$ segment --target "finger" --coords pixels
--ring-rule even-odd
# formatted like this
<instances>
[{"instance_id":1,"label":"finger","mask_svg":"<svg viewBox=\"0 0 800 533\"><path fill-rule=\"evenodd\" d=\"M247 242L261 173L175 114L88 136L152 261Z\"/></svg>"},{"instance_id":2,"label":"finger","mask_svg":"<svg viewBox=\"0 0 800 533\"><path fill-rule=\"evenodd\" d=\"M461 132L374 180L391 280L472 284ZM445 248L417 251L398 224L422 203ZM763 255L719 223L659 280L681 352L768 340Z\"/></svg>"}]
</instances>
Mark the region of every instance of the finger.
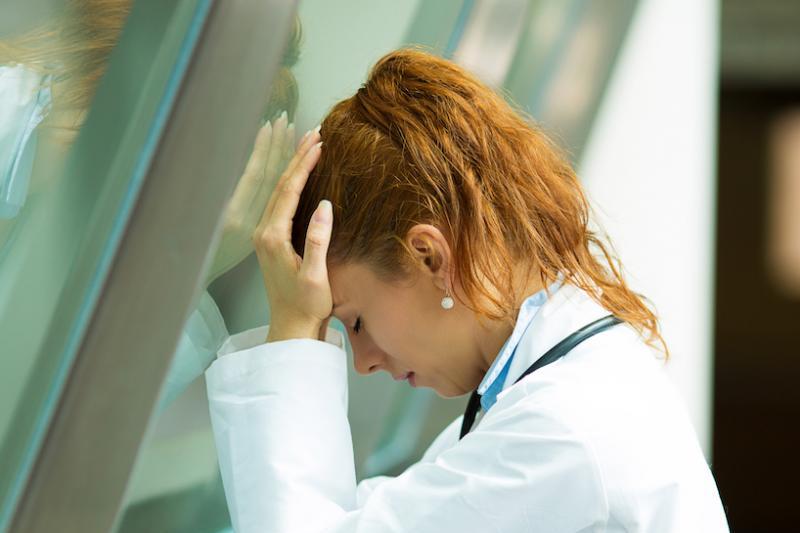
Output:
<instances>
[{"instance_id":1,"label":"finger","mask_svg":"<svg viewBox=\"0 0 800 533\"><path fill-rule=\"evenodd\" d=\"M312 128L303 134L303 135L298 142L296 150L299 150L300 148L309 136L316 133L318 136L323 124L317 124L317 128Z\"/></svg>"},{"instance_id":2,"label":"finger","mask_svg":"<svg viewBox=\"0 0 800 533\"><path fill-rule=\"evenodd\" d=\"M287 129L287 133L283 145L282 159L287 162L289 158L287 156L291 157L292 153L292 149L296 141L295 123L290 123Z\"/></svg>"},{"instance_id":3,"label":"finger","mask_svg":"<svg viewBox=\"0 0 800 533\"><path fill-rule=\"evenodd\" d=\"M294 149L296 143L295 130L295 126L292 122L287 130L287 135L283 144L283 148L281 158L281 169L286 168L293 155Z\"/></svg>"},{"instance_id":4,"label":"finger","mask_svg":"<svg viewBox=\"0 0 800 533\"><path fill-rule=\"evenodd\" d=\"M266 207L262 216L262 221L270 219L275 211L275 207L281 193L287 186L287 184L296 173L311 152L318 148L319 131L319 129L308 132L291 162L280 178L275 186L273 193L270 197ZM318 153L314 161L311 165L311 169L318 158Z\"/></svg>"},{"instance_id":5,"label":"finger","mask_svg":"<svg viewBox=\"0 0 800 533\"><path fill-rule=\"evenodd\" d=\"M299 273L302 278L318 282L328 282L326 258L331 236L333 221L332 206L330 201L322 200L312 215L306 235L304 253Z\"/></svg>"},{"instance_id":6,"label":"finger","mask_svg":"<svg viewBox=\"0 0 800 533\"><path fill-rule=\"evenodd\" d=\"M288 117L285 110L276 121L273 130L272 142L269 147L268 155L264 162L267 166L278 155L282 152L281 147L283 146L286 136L288 128Z\"/></svg>"},{"instance_id":7,"label":"finger","mask_svg":"<svg viewBox=\"0 0 800 533\"><path fill-rule=\"evenodd\" d=\"M269 155L262 170L264 179L262 181L259 193L264 186L274 186L278 178L281 169L280 165L284 155L285 151L284 147L289 138L293 137L294 125L287 125L288 118L284 118L276 122L275 130L270 148Z\"/></svg>"},{"instance_id":8,"label":"finger","mask_svg":"<svg viewBox=\"0 0 800 533\"><path fill-rule=\"evenodd\" d=\"M248 212L247 217L250 224L254 227L263 213L270 194L275 188L277 182L281 171L286 163L286 145L294 145L294 124L289 124L283 131L276 123L275 133L273 137L269 156L263 169L258 188L253 197L251 207Z\"/></svg>"},{"instance_id":9,"label":"finger","mask_svg":"<svg viewBox=\"0 0 800 533\"><path fill-rule=\"evenodd\" d=\"M268 122L258 131L250 157L238 184L235 189L230 202L231 209L243 209L249 204L259 185L261 174L261 170L265 162L272 143L273 131L272 124Z\"/></svg>"},{"instance_id":10,"label":"finger","mask_svg":"<svg viewBox=\"0 0 800 533\"><path fill-rule=\"evenodd\" d=\"M316 129L310 130L303 136L294 156L289 163L286 169L280 179L279 184L292 174L307 152L309 150L320 140L320 133L319 135L320 125Z\"/></svg>"},{"instance_id":11,"label":"finger","mask_svg":"<svg viewBox=\"0 0 800 533\"><path fill-rule=\"evenodd\" d=\"M268 217L268 224L272 225L289 240L291 235L292 221L296 211L300 196L311 171L319 159L322 143L319 142L306 152L306 154L296 167L293 174L289 176L278 187L273 195L274 200L272 213Z\"/></svg>"}]
</instances>

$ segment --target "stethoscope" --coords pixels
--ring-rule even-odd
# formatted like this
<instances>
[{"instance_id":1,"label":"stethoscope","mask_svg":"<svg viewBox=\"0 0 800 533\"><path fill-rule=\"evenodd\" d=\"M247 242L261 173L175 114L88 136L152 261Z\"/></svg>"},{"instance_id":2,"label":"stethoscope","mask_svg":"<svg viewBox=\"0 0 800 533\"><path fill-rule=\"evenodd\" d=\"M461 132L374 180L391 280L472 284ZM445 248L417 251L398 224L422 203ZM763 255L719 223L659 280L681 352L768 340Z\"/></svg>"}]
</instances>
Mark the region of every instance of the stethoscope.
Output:
<instances>
[{"instance_id":1,"label":"stethoscope","mask_svg":"<svg viewBox=\"0 0 800 533\"><path fill-rule=\"evenodd\" d=\"M622 320L612 315L609 315L593 322L576 331L558 343L535 362L516 380L515 384L533 372L552 363L565 355L585 340L622 322ZM471 430L480 407L481 396L476 390L472 394L468 402L463 420L459 439L463 438Z\"/></svg>"}]
</instances>

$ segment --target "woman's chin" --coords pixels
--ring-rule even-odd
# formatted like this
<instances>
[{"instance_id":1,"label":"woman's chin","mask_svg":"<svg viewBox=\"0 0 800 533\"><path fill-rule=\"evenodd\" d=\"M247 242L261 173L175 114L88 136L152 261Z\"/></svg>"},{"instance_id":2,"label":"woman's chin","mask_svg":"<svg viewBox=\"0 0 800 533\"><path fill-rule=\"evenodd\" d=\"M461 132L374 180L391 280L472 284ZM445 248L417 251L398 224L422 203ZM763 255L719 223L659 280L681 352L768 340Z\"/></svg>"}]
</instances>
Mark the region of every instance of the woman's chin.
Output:
<instances>
[{"instance_id":1,"label":"woman's chin","mask_svg":"<svg viewBox=\"0 0 800 533\"><path fill-rule=\"evenodd\" d=\"M463 396L472 392L472 390L466 390L450 385L452 386L446 387L438 387L434 386L429 388L433 389L438 396L444 399L450 399L459 397Z\"/></svg>"}]
</instances>

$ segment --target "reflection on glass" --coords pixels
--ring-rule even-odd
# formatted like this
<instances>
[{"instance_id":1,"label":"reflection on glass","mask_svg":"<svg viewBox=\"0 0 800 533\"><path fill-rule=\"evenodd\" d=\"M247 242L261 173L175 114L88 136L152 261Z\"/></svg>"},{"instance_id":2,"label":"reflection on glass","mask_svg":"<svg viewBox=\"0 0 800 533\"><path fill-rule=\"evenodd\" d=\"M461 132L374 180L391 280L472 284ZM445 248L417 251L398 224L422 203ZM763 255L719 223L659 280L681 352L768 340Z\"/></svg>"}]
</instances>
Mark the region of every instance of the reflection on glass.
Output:
<instances>
[{"instance_id":1,"label":"reflection on glass","mask_svg":"<svg viewBox=\"0 0 800 533\"><path fill-rule=\"evenodd\" d=\"M101 191L100 183L89 187L86 182L64 183L64 171L70 149L82 127L98 83L128 13L122 2L88 0L68 3L59 9L42 12L41 6L29 6L23 2L3 6L3 11L12 10L20 20L32 19L25 33L0 36L0 352L0 474L0 510L5 510L11 490L19 485L17 469L26 446L28 419L22 429L15 421L27 406L22 401L25 388L48 377L34 374L40 347L45 337L73 258L87 229L86 222ZM7 516L0 511L0 526ZM49 391L41 386L41 398ZM61 354L47 354L54 359Z\"/></svg>"},{"instance_id":2,"label":"reflection on glass","mask_svg":"<svg viewBox=\"0 0 800 533\"><path fill-rule=\"evenodd\" d=\"M75 342L86 322L103 275L103 260L110 254L131 207L142 169L158 136L178 76L174 77L194 16L201 11L202 1L149 3L141 10L148 27L126 28L132 0L72 0L57 10L37 14L24 33L2 36L0 44L0 343L0 530L7 524L36 454L74 355ZM172 373L161 404L165 404L203 370L202 360L212 355L227 332L211 297L203 294L183 333L181 347L190 361ZM215 258L213 276L221 275L249 252L242 245L243 220L235 217L251 212L250 205L232 212ZM269 136L268 146L279 146L271 165L278 167L288 151L272 138L286 139L291 132L284 118L282 135ZM202 455L202 449L185 442L182 456L191 462ZM268 181L266 173L259 173L247 185L257 189ZM288 86L280 102L291 100L292 86ZM117 51L117 43L127 35L129 44ZM18 1L15 14L26 11Z\"/></svg>"}]
</instances>

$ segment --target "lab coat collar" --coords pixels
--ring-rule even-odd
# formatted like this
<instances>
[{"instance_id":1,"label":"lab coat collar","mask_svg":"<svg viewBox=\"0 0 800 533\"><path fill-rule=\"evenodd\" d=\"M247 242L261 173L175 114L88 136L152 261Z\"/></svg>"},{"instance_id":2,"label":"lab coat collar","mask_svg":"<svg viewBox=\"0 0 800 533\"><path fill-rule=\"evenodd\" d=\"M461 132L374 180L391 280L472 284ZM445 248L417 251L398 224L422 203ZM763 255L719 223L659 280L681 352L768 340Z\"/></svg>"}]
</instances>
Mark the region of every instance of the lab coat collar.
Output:
<instances>
[{"instance_id":1,"label":"lab coat collar","mask_svg":"<svg viewBox=\"0 0 800 533\"><path fill-rule=\"evenodd\" d=\"M510 363L503 387L503 392L511 387L522 374L551 348L574 332L593 321L611 314L592 299L587 292L569 283L564 283L540 308L521 338L514 357Z\"/></svg>"},{"instance_id":2,"label":"lab coat collar","mask_svg":"<svg viewBox=\"0 0 800 533\"><path fill-rule=\"evenodd\" d=\"M541 306L546 302L548 292L544 289L541 290L525 299L520 307L515 326L510 336L506 341L484 377L478 388L478 394L485 395L486 391L500 376L510 358L530 323Z\"/></svg>"},{"instance_id":3,"label":"lab coat collar","mask_svg":"<svg viewBox=\"0 0 800 533\"><path fill-rule=\"evenodd\" d=\"M520 341L541 307L547 300L549 296L557 292L563 282L563 276L559 275L556 281L546 289L542 289L526 298L520 307L514 329L506 341L479 385L477 391L481 398L481 405L485 412L495 403L498 393L502 391L508 374L511 360L515 357L515 353Z\"/></svg>"}]
</instances>

